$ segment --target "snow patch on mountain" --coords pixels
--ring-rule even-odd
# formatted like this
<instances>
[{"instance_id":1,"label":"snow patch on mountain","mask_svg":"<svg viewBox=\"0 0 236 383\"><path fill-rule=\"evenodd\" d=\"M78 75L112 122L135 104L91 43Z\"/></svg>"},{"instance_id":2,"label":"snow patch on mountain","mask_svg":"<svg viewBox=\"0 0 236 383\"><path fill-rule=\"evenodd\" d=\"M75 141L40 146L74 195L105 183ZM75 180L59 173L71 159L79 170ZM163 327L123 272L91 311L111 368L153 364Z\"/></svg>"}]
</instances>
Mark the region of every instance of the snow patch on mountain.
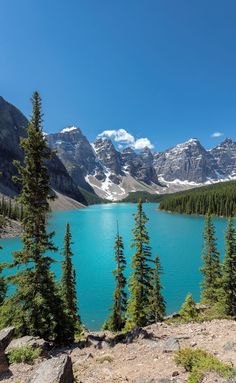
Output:
<instances>
[{"instance_id":1,"label":"snow patch on mountain","mask_svg":"<svg viewBox=\"0 0 236 383\"><path fill-rule=\"evenodd\" d=\"M61 130L61 133L68 133L78 129L78 127L74 126L69 126L71 127L67 127Z\"/></svg>"}]
</instances>

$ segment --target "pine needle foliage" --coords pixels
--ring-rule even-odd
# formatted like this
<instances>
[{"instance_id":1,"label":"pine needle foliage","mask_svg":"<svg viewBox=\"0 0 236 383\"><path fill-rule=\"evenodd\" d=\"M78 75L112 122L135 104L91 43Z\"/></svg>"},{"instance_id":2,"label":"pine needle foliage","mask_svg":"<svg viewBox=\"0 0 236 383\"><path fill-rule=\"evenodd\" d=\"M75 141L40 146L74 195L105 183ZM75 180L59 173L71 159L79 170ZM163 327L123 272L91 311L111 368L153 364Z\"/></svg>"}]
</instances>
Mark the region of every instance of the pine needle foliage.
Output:
<instances>
[{"instance_id":1,"label":"pine needle foliage","mask_svg":"<svg viewBox=\"0 0 236 383\"><path fill-rule=\"evenodd\" d=\"M184 302L179 312L180 315L183 320L187 322L196 320L198 313L197 309L196 304L191 293L188 293L186 297Z\"/></svg>"},{"instance_id":2,"label":"pine needle foliage","mask_svg":"<svg viewBox=\"0 0 236 383\"><path fill-rule=\"evenodd\" d=\"M232 218L229 218L226 233L225 239L226 243L226 251L223 266L223 275L222 279L223 295L223 299L224 313L228 316L236 317L236 232Z\"/></svg>"},{"instance_id":3,"label":"pine needle foliage","mask_svg":"<svg viewBox=\"0 0 236 383\"><path fill-rule=\"evenodd\" d=\"M222 269L221 271L220 255L217 249L215 233L215 228L210 214L208 213L205 220L204 239L204 245L202 257L203 264L200 270L203 275L203 279L201 285L202 290L201 299L202 303L215 304L219 299L221 283Z\"/></svg>"},{"instance_id":4,"label":"pine needle foliage","mask_svg":"<svg viewBox=\"0 0 236 383\"><path fill-rule=\"evenodd\" d=\"M15 285L15 291L11 297L7 299L3 312L5 315L5 325L11 324L16 326L19 335L28 335L39 336L47 340L53 340L59 343L66 342L71 339L70 330L63 311L62 301L59 297L55 282L54 274L51 271L51 265L54 260L48 255L48 251L55 251L56 249L52 241L53 233L47 233L47 217L49 210L49 206L48 199L50 194L49 177L45 162L50 158L50 152L42 130L42 123L41 100L38 92L34 92L32 99L33 109L32 117L27 128L27 137L21 139L21 147L24 152L24 164L14 161L20 176L14 179L21 185L21 192L18 200L24 209L24 214L22 218L22 224L23 232L22 236L23 248L19 251L13 252L13 260L12 267L17 267L16 273L10 277L10 281Z\"/></svg>"},{"instance_id":5,"label":"pine needle foliage","mask_svg":"<svg viewBox=\"0 0 236 383\"><path fill-rule=\"evenodd\" d=\"M145 326L148 322L150 296L150 292L152 288L151 277L152 279L151 254L150 240L146 226L148 219L143 209L143 205L140 199L137 205L137 211L134 217L135 225L133 229L133 240L131 246L135 251L132 257L132 261L131 265L132 269L132 273L129 282L130 296L127 309L127 328L130 328L138 326Z\"/></svg>"},{"instance_id":6,"label":"pine needle foliage","mask_svg":"<svg viewBox=\"0 0 236 383\"><path fill-rule=\"evenodd\" d=\"M156 256L154 262L154 266L151 279L151 287L149 302L149 309L148 322L151 323L156 323L162 321L163 321L165 314L166 307L164 298L162 294L162 289L160 276L162 271L161 268L160 261L158 256Z\"/></svg>"},{"instance_id":7,"label":"pine needle foliage","mask_svg":"<svg viewBox=\"0 0 236 383\"><path fill-rule=\"evenodd\" d=\"M62 274L60 286L62 301L63 299L66 314L71 318L71 323L74 334L81 325L80 317L78 313L77 297L76 288L76 273L72 261L73 253L71 247L72 244L71 239L72 238L69 223L67 223L66 228L64 240L63 258L62 267Z\"/></svg>"},{"instance_id":8,"label":"pine needle foliage","mask_svg":"<svg viewBox=\"0 0 236 383\"><path fill-rule=\"evenodd\" d=\"M120 331L124 328L125 322L125 314L127 306L127 302L126 283L126 278L124 273L126 266L126 260L124 254L124 249L123 240L118 231L115 241L114 250L115 256L116 268L113 272L115 279L115 288L113 298L113 304L110 316L104 326L104 330L105 329L116 332Z\"/></svg>"}]
</instances>

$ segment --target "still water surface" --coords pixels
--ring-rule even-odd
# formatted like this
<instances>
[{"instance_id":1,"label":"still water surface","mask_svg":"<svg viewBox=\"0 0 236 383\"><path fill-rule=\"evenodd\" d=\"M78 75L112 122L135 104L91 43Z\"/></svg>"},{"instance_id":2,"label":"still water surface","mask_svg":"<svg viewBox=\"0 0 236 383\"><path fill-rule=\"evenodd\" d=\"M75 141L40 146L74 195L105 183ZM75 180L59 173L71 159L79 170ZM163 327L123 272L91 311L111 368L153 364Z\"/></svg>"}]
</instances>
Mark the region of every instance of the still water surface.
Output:
<instances>
[{"instance_id":1,"label":"still water surface","mask_svg":"<svg viewBox=\"0 0 236 383\"><path fill-rule=\"evenodd\" d=\"M63 245L64 230L66 222L70 222L73 241L74 263L77 274L77 281L80 315L85 325L94 331L101 327L108 314L108 310L111 305L114 285L112 271L115 266L113 256L114 239L118 220L121 234L124 240L125 250L128 265L127 272L129 276L132 251L130 243L132 237L133 215L137 209L135 204L114 204L95 205L81 210L53 212L49 222L49 229L55 231L55 243L60 250ZM201 263L200 257L202 248L202 233L204 225L204 217L199 217L166 213L158 210L158 204L144 204L144 210L149 218L148 227L154 255L158 251L163 270L162 281L164 287L163 291L167 304L167 313L178 310L188 292L192 292L195 299L199 300L199 285L201 277L199 270ZM4 239L0 243L4 248L1 252L3 260L10 260L10 252L20 248L20 239ZM224 250L224 233L226 226L226 219L214 219L218 241L218 247L222 254ZM60 276L60 264L61 256L59 250L55 255L57 262L52 266L58 277Z\"/></svg>"}]
</instances>

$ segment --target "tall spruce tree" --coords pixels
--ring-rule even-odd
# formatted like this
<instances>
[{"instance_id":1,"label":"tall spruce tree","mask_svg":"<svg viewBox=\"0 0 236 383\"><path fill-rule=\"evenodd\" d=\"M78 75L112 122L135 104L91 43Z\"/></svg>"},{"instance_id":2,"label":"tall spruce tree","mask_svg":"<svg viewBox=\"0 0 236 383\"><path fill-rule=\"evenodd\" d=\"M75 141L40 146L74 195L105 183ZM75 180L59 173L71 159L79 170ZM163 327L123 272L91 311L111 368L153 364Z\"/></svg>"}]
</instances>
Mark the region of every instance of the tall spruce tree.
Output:
<instances>
[{"instance_id":1,"label":"tall spruce tree","mask_svg":"<svg viewBox=\"0 0 236 383\"><path fill-rule=\"evenodd\" d=\"M225 315L236 317L236 231L233 223L233 219L229 218L228 222L228 226L226 232L225 240L226 242L226 251L223 266L223 275L222 279L223 295L223 307Z\"/></svg>"},{"instance_id":2,"label":"tall spruce tree","mask_svg":"<svg viewBox=\"0 0 236 383\"><path fill-rule=\"evenodd\" d=\"M149 309L148 322L150 323L154 323L162 321L164 318L166 306L165 305L165 301L161 291L162 289L160 277L161 271L160 261L158 256L156 256L154 262L154 266L152 274L151 283L152 289L151 287L149 302Z\"/></svg>"},{"instance_id":3,"label":"tall spruce tree","mask_svg":"<svg viewBox=\"0 0 236 383\"><path fill-rule=\"evenodd\" d=\"M74 333L78 330L81 325L80 316L79 318L78 310L76 288L76 274L75 270L73 266L72 259L73 254L71 248L72 243L71 240L72 236L71 235L70 226L67 222L64 240L63 258L62 267L62 274L60 286L62 299L65 306L65 310L67 314L72 320L72 326Z\"/></svg>"},{"instance_id":4,"label":"tall spruce tree","mask_svg":"<svg viewBox=\"0 0 236 383\"><path fill-rule=\"evenodd\" d=\"M62 302L58 294L53 274L50 269L53 260L48 254L49 251L55 251L56 249L52 241L53 233L47 234L47 215L49 211L49 207L48 198L50 194L49 177L45 162L50 158L50 152L42 130L42 124L41 101L39 94L35 92L32 98L33 110L32 117L27 128L27 137L21 140L21 147L24 152L24 164L14 161L20 176L14 179L21 184L21 191L19 200L24 210L24 214L22 218L22 224L23 232L22 236L23 248L19 251L13 253L14 260L12 266L17 266L18 268L15 274L11 276L11 281L15 286L15 293L6 301L6 324L14 324L17 328L20 335L34 335L39 336L48 340L54 340L60 343L70 341L72 338L70 328L64 315Z\"/></svg>"},{"instance_id":5,"label":"tall spruce tree","mask_svg":"<svg viewBox=\"0 0 236 383\"><path fill-rule=\"evenodd\" d=\"M113 298L113 304L111 314L104 326L104 329L107 329L111 331L121 331L125 324L125 315L127 304L127 294L125 290L126 286L126 278L124 274L124 271L126 267L126 260L124 254L124 249L123 240L119 233L119 230L117 230L117 235L115 241L114 249L115 255L116 268L113 272L115 279L115 288Z\"/></svg>"},{"instance_id":6,"label":"tall spruce tree","mask_svg":"<svg viewBox=\"0 0 236 383\"><path fill-rule=\"evenodd\" d=\"M215 228L211 218L211 215L208 213L205 220L204 239L204 246L202 255L203 265L200 269L203 275L203 280L201 284L202 291L201 296L201 302L215 305L214 304L219 300L221 283L221 269L220 256L217 250L216 240L215 233Z\"/></svg>"},{"instance_id":7,"label":"tall spruce tree","mask_svg":"<svg viewBox=\"0 0 236 383\"><path fill-rule=\"evenodd\" d=\"M127 313L127 328L138 326L145 326L148 322L150 295L152 288L151 277L152 279L151 254L150 240L146 226L148 219L143 210L142 200L139 200L137 207L137 212L134 216L135 224L133 231L133 241L130 247L135 248L135 252L132 257L132 261L131 265L132 269L132 273L129 282L130 297L128 302Z\"/></svg>"},{"instance_id":8,"label":"tall spruce tree","mask_svg":"<svg viewBox=\"0 0 236 383\"><path fill-rule=\"evenodd\" d=\"M6 280L4 276L2 274L4 268L4 264L2 262L0 265L0 305L1 307L5 299L7 290L7 285ZM0 246L0 250L2 250L2 246Z\"/></svg>"}]
</instances>

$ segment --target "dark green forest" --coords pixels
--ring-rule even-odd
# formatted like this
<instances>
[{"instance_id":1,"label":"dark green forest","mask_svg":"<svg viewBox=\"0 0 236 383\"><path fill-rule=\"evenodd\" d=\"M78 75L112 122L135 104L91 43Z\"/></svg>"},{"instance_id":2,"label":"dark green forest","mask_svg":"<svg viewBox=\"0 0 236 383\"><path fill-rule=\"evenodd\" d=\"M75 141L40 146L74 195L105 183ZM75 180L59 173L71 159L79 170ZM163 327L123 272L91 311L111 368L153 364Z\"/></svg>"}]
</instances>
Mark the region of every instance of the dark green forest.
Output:
<instances>
[{"instance_id":1,"label":"dark green forest","mask_svg":"<svg viewBox=\"0 0 236 383\"><path fill-rule=\"evenodd\" d=\"M221 182L216 184L192 189L187 191L175 193L170 195L166 195L160 202L160 209L162 210L180 213L205 215L209 212L210 214L218 216L225 216L227 217L236 215L236 181L229 181L225 182Z\"/></svg>"},{"instance_id":2,"label":"dark green forest","mask_svg":"<svg viewBox=\"0 0 236 383\"><path fill-rule=\"evenodd\" d=\"M135 191L137 192L132 192L125 198L118 202L124 202L137 203L140 199L144 202L159 202L163 197L163 195L153 194L143 191Z\"/></svg>"}]
</instances>

